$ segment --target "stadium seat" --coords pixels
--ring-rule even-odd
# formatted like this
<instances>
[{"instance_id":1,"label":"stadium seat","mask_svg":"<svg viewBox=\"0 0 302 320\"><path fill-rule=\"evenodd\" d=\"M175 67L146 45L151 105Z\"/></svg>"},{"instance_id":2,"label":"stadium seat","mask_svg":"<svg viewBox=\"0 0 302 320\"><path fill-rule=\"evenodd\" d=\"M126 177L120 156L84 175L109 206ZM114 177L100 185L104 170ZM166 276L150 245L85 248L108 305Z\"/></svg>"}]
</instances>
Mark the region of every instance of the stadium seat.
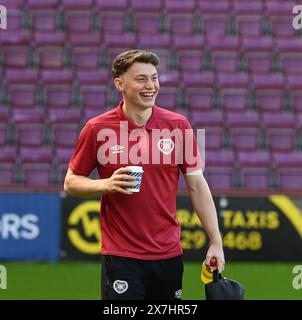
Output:
<instances>
[{"instance_id":1,"label":"stadium seat","mask_svg":"<svg viewBox=\"0 0 302 320\"><path fill-rule=\"evenodd\" d=\"M86 85L91 86L89 85L96 86L103 86L104 88L108 86L108 81L112 78L110 77L107 69L102 69L100 70L78 70L76 73L76 79L79 85L82 86Z\"/></svg>"},{"instance_id":2,"label":"stadium seat","mask_svg":"<svg viewBox=\"0 0 302 320\"><path fill-rule=\"evenodd\" d=\"M76 0L78 1L70 0L61 0L63 7L64 11L76 11L87 10L92 9L92 8L94 4L94 0Z\"/></svg>"},{"instance_id":3,"label":"stadium seat","mask_svg":"<svg viewBox=\"0 0 302 320\"><path fill-rule=\"evenodd\" d=\"M273 71L276 67L274 67L274 61L275 57L273 51L273 42L272 38L265 37L257 38L246 37L242 39L242 50L246 64L247 71L251 73L257 74L262 73L269 73Z\"/></svg>"},{"instance_id":4,"label":"stadium seat","mask_svg":"<svg viewBox=\"0 0 302 320\"><path fill-rule=\"evenodd\" d=\"M48 69L42 69L40 73L40 77L43 85L62 85L67 84L71 85L72 84L74 79L74 75L72 71L68 69L60 70L55 70L51 69L47 70Z\"/></svg>"},{"instance_id":5,"label":"stadium seat","mask_svg":"<svg viewBox=\"0 0 302 320\"><path fill-rule=\"evenodd\" d=\"M183 36L175 35L173 38L173 47L175 52L176 58L176 62L179 69L183 72L200 73L204 68L204 38L199 35Z\"/></svg>"},{"instance_id":6,"label":"stadium seat","mask_svg":"<svg viewBox=\"0 0 302 320\"><path fill-rule=\"evenodd\" d=\"M49 186L52 181L51 171L53 158L52 151L50 148L27 148L23 147L25 148L20 148L20 163L21 179L23 183L27 186Z\"/></svg>"},{"instance_id":7,"label":"stadium seat","mask_svg":"<svg viewBox=\"0 0 302 320\"><path fill-rule=\"evenodd\" d=\"M37 85L38 83L38 71L35 69L23 69L21 73L19 68L5 68L5 72L4 77L6 81L9 86L16 85Z\"/></svg>"},{"instance_id":8,"label":"stadium seat","mask_svg":"<svg viewBox=\"0 0 302 320\"><path fill-rule=\"evenodd\" d=\"M270 28L273 35L276 38L285 37L283 38L294 37L296 34L295 30L292 26L293 15L292 11L296 3L292 1L271 1L267 0L265 4L266 6L266 14L269 19L270 24Z\"/></svg>"},{"instance_id":9,"label":"stadium seat","mask_svg":"<svg viewBox=\"0 0 302 320\"><path fill-rule=\"evenodd\" d=\"M84 84L79 86L80 91L81 103L81 104L85 110L91 109L100 110L100 111L106 109L109 103L109 93L108 88L103 86L104 85L84 85Z\"/></svg>"},{"instance_id":10,"label":"stadium seat","mask_svg":"<svg viewBox=\"0 0 302 320\"><path fill-rule=\"evenodd\" d=\"M234 166L235 157L232 151L207 151L205 154L205 176L209 185L211 189L216 190L229 190L233 188L234 182L233 170Z\"/></svg>"},{"instance_id":11,"label":"stadium seat","mask_svg":"<svg viewBox=\"0 0 302 320\"><path fill-rule=\"evenodd\" d=\"M195 30L195 22L196 18L195 11L196 13L195 6L195 2L191 0L187 1L167 0L164 3L164 9L165 15L164 19L167 24L167 29L171 34L180 35L192 35Z\"/></svg>"},{"instance_id":12,"label":"stadium seat","mask_svg":"<svg viewBox=\"0 0 302 320\"><path fill-rule=\"evenodd\" d=\"M64 182L65 176L68 168L68 164L71 158L74 148L65 148L59 147L55 149L55 153L57 164L58 177L58 181L61 185Z\"/></svg>"},{"instance_id":13,"label":"stadium seat","mask_svg":"<svg viewBox=\"0 0 302 320\"><path fill-rule=\"evenodd\" d=\"M0 182L0 186L10 186L14 184L15 180L15 173L16 149L13 147L6 147L0 146L0 175L1 177Z\"/></svg>"},{"instance_id":14,"label":"stadium seat","mask_svg":"<svg viewBox=\"0 0 302 320\"><path fill-rule=\"evenodd\" d=\"M160 0L156 0L147 2L140 0L131 0L131 4L133 24L133 30L138 34L156 34L162 31L162 19L161 15L162 5Z\"/></svg>"},{"instance_id":15,"label":"stadium seat","mask_svg":"<svg viewBox=\"0 0 302 320\"><path fill-rule=\"evenodd\" d=\"M270 165L271 161L269 153L265 151L257 152L238 152L238 162L240 174L240 183L241 187L246 188L250 190L269 190L271 183L271 176Z\"/></svg>"},{"instance_id":16,"label":"stadium seat","mask_svg":"<svg viewBox=\"0 0 302 320\"><path fill-rule=\"evenodd\" d=\"M230 10L229 1L224 1L218 0L220 1L200 1L198 2L201 14L202 24L202 32L209 38L220 36L225 37L229 32L229 26L230 20L229 16Z\"/></svg>"},{"instance_id":17,"label":"stadium seat","mask_svg":"<svg viewBox=\"0 0 302 320\"><path fill-rule=\"evenodd\" d=\"M61 147L73 147L76 143L79 131L79 126L81 122L82 118L81 111L77 109L63 110L49 110L49 119L51 132L51 136L52 136L51 140L54 146Z\"/></svg>"},{"instance_id":18,"label":"stadium seat","mask_svg":"<svg viewBox=\"0 0 302 320\"><path fill-rule=\"evenodd\" d=\"M285 191L296 190L301 190L302 186L302 152L283 153L277 152L273 154L273 158L278 182L278 186L281 190Z\"/></svg>"},{"instance_id":19,"label":"stadium seat","mask_svg":"<svg viewBox=\"0 0 302 320\"><path fill-rule=\"evenodd\" d=\"M71 108L73 105L73 97L72 86L67 84L68 85L45 85L44 88L44 100L47 107L48 108L54 108L52 109L61 108Z\"/></svg>"},{"instance_id":20,"label":"stadium seat","mask_svg":"<svg viewBox=\"0 0 302 320\"><path fill-rule=\"evenodd\" d=\"M9 104L10 104L12 108L26 108L31 109L36 107L38 101L38 97L37 86L33 84L13 84L8 86L8 90Z\"/></svg>"},{"instance_id":21,"label":"stadium seat","mask_svg":"<svg viewBox=\"0 0 302 320\"><path fill-rule=\"evenodd\" d=\"M270 74L266 75L252 75L252 89L255 96L256 104L256 108L262 112L268 112L279 111L283 108L284 90L283 92L284 87L283 74Z\"/></svg>"},{"instance_id":22,"label":"stadium seat","mask_svg":"<svg viewBox=\"0 0 302 320\"><path fill-rule=\"evenodd\" d=\"M99 11L104 13L105 14L115 12L121 13L125 13L127 10L129 6L128 4L128 0L114 0L116 1L108 0L96 0L96 5Z\"/></svg>"},{"instance_id":23,"label":"stadium seat","mask_svg":"<svg viewBox=\"0 0 302 320\"><path fill-rule=\"evenodd\" d=\"M159 73L160 91L157 97L156 102L160 107L175 111L179 105L180 101L179 100L179 74L177 71L164 73L161 72Z\"/></svg>"},{"instance_id":24,"label":"stadium seat","mask_svg":"<svg viewBox=\"0 0 302 320\"><path fill-rule=\"evenodd\" d=\"M190 114L191 124L194 129L205 129L205 146L206 150L219 150L223 149L224 145L225 130L224 129L224 118L223 113L219 111L201 112L196 111L192 111Z\"/></svg>"},{"instance_id":25,"label":"stadium seat","mask_svg":"<svg viewBox=\"0 0 302 320\"><path fill-rule=\"evenodd\" d=\"M80 10L82 11L65 11L65 27L68 32L81 32L86 33L92 31L94 28L93 22L93 18L92 14L90 10L84 10L86 11Z\"/></svg>"},{"instance_id":26,"label":"stadium seat","mask_svg":"<svg viewBox=\"0 0 302 320\"><path fill-rule=\"evenodd\" d=\"M295 140L295 117L293 113L287 112L280 113L265 113L262 115L263 121L263 125L265 129L269 147L272 152L278 151L281 152L288 152L294 150Z\"/></svg>"},{"instance_id":27,"label":"stadium seat","mask_svg":"<svg viewBox=\"0 0 302 320\"><path fill-rule=\"evenodd\" d=\"M12 115L12 120L14 127L16 145L24 147L41 147L44 142L44 122L45 116L43 111L39 109L24 110L20 109L14 109Z\"/></svg>"},{"instance_id":28,"label":"stadium seat","mask_svg":"<svg viewBox=\"0 0 302 320\"><path fill-rule=\"evenodd\" d=\"M33 10L44 10L57 9L58 5L60 4L60 0L42 0L44 1L38 0L27 0L27 5L28 9Z\"/></svg>"},{"instance_id":29,"label":"stadium seat","mask_svg":"<svg viewBox=\"0 0 302 320\"><path fill-rule=\"evenodd\" d=\"M105 34L122 34L130 29L129 12L129 6L126 0L111 1L105 0L97 0L96 5L98 13L99 21L99 29Z\"/></svg>"},{"instance_id":30,"label":"stadium seat","mask_svg":"<svg viewBox=\"0 0 302 320\"><path fill-rule=\"evenodd\" d=\"M8 110L4 109L5 108L0 107L0 146L2 146L6 145L7 139L8 120L9 118Z\"/></svg>"},{"instance_id":31,"label":"stadium seat","mask_svg":"<svg viewBox=\"0 0 302 320\"><path fill-rule=\"evenodd\" d=\"M213 73L204 72L202 73L183 73L183 81L186 99L186 104L187 108L191 111L195 110L204 111L210 111L214 107L215 99L215 84L214 77Z\"/></svg>"},{"instance_id":32,"label":"stadium seat","mask_svg":"<svg viewBox=\"0 0 302 320\"><path fill-rule=\"evenodd\" d=\"M110 67L115 57L120 53L124 51L134 49L136 46L136 39L134 34L128 33L124 33L126 34L105 34L104 37L104 43L107 53L107 62ZM160 41L160 39L157 40Z\"/></svg>"},{"instance_id":33,"label":"stadium seat","mask_svg":"<svg viewBox=\"0 0 302 320\"><path fill-rule=\"evenodd\" d=\"M243 37L250 36L260 36L263 32L263 20L262 15L263 11L263 7L261 2L247 2L235 1L233 5L234 15L235 17L236 31L239 35Z\"/></svg>"},{"instance_id":34,"label":"stadium seat","mask_svg":"<svg viewBox=\"0 0 302 320\"><path fill-rule=\"evenodd\" d=\"M258 126L259 128L259 114L256 112L249 111L244 113L240 112L231 112L227 113L227 127L230 133L231 145L235 150L242 151L256 151L258 147L259 133Z\"/></svg>"},{"instance_id":35,"label":"stadium seat","mask_svg":"<svg viewBox=\"0 0 302 320\"><path fill-rule=\"evenodd\" d=\"M219 89L220 101L222 108L227 112L232 111L241 112L239 111L245 112L249 105L249 83L247 74L243 73L236 73L232 74L224 73L220 73L217 77L217 85Z\"/></svg>"},{"instance_id":36,"label":"stadium seat","mask_svg":"<svg viewBox=\"0 0 302 320\"><path fill-rule=\"evenodd\" d=\"M27 68L30 62L31 49L30 46L30 32L18 31L19 30L11 31L7 30L1 33L1 47L2 63L4 67L17 68Z\"/></svg>"},{"instance_id":37,"label":"stadium seat","mask_svg":"<svg viewBox=\"0 0 302 320\"><path fill-rule=\"evenodd\" d=\"M25 0L1 0L1 5L5 6L8 9L6 10L11 9L22 9L24 1Z\"/></svg>"},{"instance_id":38,"label":"stadium seat","mask_svg":"<svg viewBox=\"0 0 302 320\"><path fill-rule=\"evenodd\" d=\"M292 75L287 77L287 82L286 80L287 87L287 91L289 95L291 102L291 107L295 112L300 113L302 112L302 76L296 75Z\"/></svg>"},{"instance_id":39,"label":"stadium seat","mask_svg":"<svg viewBox=\"0 0 302 320\"><path fill-rule=\"evenodd\" d=\"M13 31L22 32L23 29L25 29L25 20L26 20L24 12L21 10L8 10L7 15L7 30Z\"/></svg>"},{"instance_id":40,"label":"stadium seat","mask_svg":"<svg viewBox=\"0 0 302 320\"><path fill-rule=\"evenodd\" d=\"M160 71L166 71L170 69L171 61L171 53L170 48L171 46L170 39L169 35L165 34L157 33L159 34L150 34L146 35L144 34L140 34L139 33L138 38L136 43L137 47L142 48L145 50L149 50L155 53L159 56L160 62L158 69Z\"/></svg>"},{"instance_id":41,"label":"stadium seat","mask_svg":"<svg viewBox=\"0 0 302 320\"><path fill-rule=\"evenodd\" d=\"M216 72L236 72L240 67L239 44L239 39L236 37L212 37L208 39L208 45L211 57L212 67Z\"/></svg>"},{"instance_id":42,"label":"stadium seat","mask_svg":"<svg viewBox=\"0 0 302 320\"><path fill-rule=\"evenodd\" d=\"M30 13L30 27L33 32L45 32L43 33L52 32L56 32L58 29L58 21L59 19L58 14L56 10L32 10L31 8Z\"/></svg>"},{"instance_id":43,"label":"stadium seat","mask_svg":"<svg viewBox=\"0 0 302 320\"><path fill-rule=\"evenodd\" d=\"M57 32L55 33L35 33L33 36L33 43L35 50L35 60L36 65L40 68L53 69L60 69L64 68L66 61L67 57L66 56L64 47L66 43L66 38L65 33L61 32Z\"/></svg>"},{"instance_id":44,"label":"stadium seat","mask_svg":"<svg viewBox=\"0 0 302 320\"><path fill-rule=\"evenodd\" d=\"M302 45L299 37L294 39L280 39L276 40L276 48L279 55L279 59L281 64L281 68L284 73L291 75L291 74L296 75L302 74L302 63L301 61Z\"/></svg>"},{"instance_id":45,"label":"stadium seat","mask_svg":"<svg viewBox=\"0 0 302 320\"><path fill-rule=\"evenodd\" d=\"M73 33L69 35L69 43L71 47L72 55L72 63L76 69L99 69L101 65L102 61L101 40L101 33L93 33L90 32L86 33Z\"/></svg>"}]
</instances>

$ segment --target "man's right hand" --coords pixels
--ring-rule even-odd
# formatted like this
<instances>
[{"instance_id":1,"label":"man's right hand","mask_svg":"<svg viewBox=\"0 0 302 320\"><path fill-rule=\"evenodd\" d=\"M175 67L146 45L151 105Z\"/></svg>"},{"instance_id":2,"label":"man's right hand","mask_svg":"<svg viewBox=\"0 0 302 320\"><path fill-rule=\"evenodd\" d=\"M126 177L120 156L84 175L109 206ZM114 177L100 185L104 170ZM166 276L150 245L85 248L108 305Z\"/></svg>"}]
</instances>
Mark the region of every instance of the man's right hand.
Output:
<instances>
[{"instance_id":1,"label":"man's right hand","mask_svg":"<svg viewBox=\"0 0 302 320\"><path fill-rule=\"evenodd\" d=\"M136 177L132 176L129 175L130 170L125 167L123 167L118 169L114 172L110 178L106 179L104 179L104 185L105 193L115 193L117 192L128 195L132 195L133 193L132 192L125 189L126 188L135 186Z\"/></svg>"}]
</instances>

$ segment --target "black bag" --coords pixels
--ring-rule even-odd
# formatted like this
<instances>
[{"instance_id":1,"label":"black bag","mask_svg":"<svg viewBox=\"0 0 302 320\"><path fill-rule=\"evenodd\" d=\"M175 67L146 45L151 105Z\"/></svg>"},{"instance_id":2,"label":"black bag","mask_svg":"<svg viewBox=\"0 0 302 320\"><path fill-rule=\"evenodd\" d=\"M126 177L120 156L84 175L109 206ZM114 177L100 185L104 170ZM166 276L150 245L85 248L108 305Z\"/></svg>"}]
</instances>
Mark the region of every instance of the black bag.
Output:
<instances>
[{"instance_id":1,"label":"black bag","mask_svg":"<svg viewBox=\"0 0 302 320\"><path fill-rule=\"evenodd\" d=\"M213 270L213 282L211 282L205 285L205 290L206 300L244 300L244 289L243 285L236 281L230 279L224 278L219 274L217 270Z\"/></svg>"}]
</instances>

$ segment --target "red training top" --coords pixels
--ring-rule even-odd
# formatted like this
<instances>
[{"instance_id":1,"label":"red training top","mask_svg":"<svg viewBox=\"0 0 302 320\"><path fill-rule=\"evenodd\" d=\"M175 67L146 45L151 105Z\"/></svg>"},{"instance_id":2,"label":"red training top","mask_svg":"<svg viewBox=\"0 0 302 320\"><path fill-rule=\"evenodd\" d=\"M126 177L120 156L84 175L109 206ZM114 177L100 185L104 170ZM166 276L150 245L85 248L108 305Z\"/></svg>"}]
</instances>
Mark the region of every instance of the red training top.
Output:
<instances>
[{"instance_id":1,"label":"red training top","mask_svg":"<svg viewBox=\"0 0 302 320\"><path fill-rule=\"evenodd\" d=\"M75 175L89 176L92 170L96 167L101 179L108 178L119 168L134 165L142 166L144 170L140 192L129 195L118 193L102 195L101 204L102 254L107 254L149 260L166 259L183 254L180 242L180 225L176 216L176 196L180 169L185 174L200 169L202 165L195 137L188 121L184 116L153 105L151 117L144 126L138 126L123 113L121 101L119 106L88 121L82 130L69 166ZM184 138L188 134L188 141Z\"/></svg>"}]
</instances>

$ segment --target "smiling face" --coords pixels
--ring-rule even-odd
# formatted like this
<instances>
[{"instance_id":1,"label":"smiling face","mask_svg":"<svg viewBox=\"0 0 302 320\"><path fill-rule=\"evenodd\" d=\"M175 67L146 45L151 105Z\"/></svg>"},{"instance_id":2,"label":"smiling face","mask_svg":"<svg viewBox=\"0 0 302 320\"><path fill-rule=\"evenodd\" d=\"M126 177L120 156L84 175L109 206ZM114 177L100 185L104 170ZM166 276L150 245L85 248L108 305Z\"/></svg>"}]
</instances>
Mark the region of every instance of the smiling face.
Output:
<instances>
[{"instance_id":1,"label":"smiling face","mask_svg":"<svg viewBox=\"0 0 302 320\"><path fill-rule=\"evenodd\" d=\"M126 104L137 108L144 109L150 108L154 106L156 97L159 91L160 85L159 87L158 74L156 68L153 64L149 63L145 63L135 62L128 69L128 70L119 77L114 80L116 88L121 91Z\"/></svg>"}]
</instances>

